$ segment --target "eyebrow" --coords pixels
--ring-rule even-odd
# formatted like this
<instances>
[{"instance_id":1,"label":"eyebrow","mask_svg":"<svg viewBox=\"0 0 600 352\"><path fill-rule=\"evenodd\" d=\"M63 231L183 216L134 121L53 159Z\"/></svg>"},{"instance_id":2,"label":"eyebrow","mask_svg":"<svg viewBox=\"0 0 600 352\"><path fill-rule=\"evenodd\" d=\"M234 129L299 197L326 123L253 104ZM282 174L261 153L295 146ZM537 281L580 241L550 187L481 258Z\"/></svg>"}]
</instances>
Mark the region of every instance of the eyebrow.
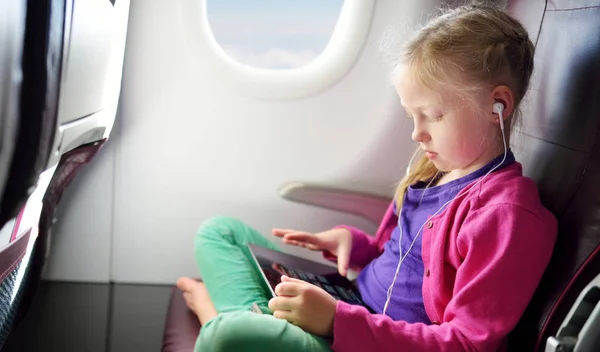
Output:
<instances>
[{"instance_id":1,"label":"eyebrow","mask_svg":"<svg viewBox=\"0 0 600 352\"><path fill-rule=\"evenodd\" d=\"M425 104L417 106L415 106L415 110L422 110L426 108L432 107L433 106L437 106L441 104L439 103L435 103L437 104ZM407 107L401 104L405 111L409 113L411 113L410 112Z\"/></svg>"},{"instance_id":2,"label":"eyebrow","mask_svg":"<svg viewBox=\"0 0 600 352\"><path fill-rule=\"evenodd\" d=\"M429 107L434 106L440 105L442 103L434 103L430 104L425 104L418 106L415 107L415 109L421 109ZM408 109L409 108L401 103L401 105L404 109Z\"/></svg>"}]
</instances>

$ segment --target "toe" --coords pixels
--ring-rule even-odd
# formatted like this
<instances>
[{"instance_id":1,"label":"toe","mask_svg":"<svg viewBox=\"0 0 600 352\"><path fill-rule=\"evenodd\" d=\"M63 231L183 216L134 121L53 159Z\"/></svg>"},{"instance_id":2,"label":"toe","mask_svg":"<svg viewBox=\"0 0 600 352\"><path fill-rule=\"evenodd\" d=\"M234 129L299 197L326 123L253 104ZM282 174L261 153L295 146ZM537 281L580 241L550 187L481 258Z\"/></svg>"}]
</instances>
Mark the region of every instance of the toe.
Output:
<instances>
[{"instance_id":1,"label":"toe","mask_svg":"<svg viewBox=\"0 0 600 352\"><path fill-rule=\"evenodd\" d=\"M187 304L187 305L191 307L192 303L194 302L192 294L188 292L184 292L183 295L184 298Z\"/></svg>"},{"instance_id":2,"label":"toe","mask_svg":"<svg viewBox=\"0 0 600 352\"><path fill-rule=\"evenodd\" d=\"M188 292L192 291L193 287L195 286L196 282L194 279L186 277L182 277L177 280L177 286L179 289L183 291Z\"/></svg>"}]
</instances>

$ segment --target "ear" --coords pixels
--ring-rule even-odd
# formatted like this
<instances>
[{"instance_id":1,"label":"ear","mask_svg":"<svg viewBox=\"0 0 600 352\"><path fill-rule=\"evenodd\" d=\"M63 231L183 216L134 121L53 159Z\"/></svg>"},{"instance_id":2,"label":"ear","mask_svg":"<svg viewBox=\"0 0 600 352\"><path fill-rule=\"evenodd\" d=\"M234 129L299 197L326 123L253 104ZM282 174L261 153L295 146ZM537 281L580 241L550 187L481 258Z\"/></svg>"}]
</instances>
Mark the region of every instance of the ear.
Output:
<instances>
[{"instance_id":1,"label":"ear","mask_svg":"<svg viewBox=\"0 0 600 352\"><path fill-rule=\"evenodd\" d=\"M504 85L499 85L494 88L491 92L489 96L489 110L494 122L499 124L498 116L493 111L493 103L497 102L501 102L504 106L503 117L505 122L510 115L511 117L514 110L514 99L512 90L508 86Z\"/></svg>"}]
</instances>

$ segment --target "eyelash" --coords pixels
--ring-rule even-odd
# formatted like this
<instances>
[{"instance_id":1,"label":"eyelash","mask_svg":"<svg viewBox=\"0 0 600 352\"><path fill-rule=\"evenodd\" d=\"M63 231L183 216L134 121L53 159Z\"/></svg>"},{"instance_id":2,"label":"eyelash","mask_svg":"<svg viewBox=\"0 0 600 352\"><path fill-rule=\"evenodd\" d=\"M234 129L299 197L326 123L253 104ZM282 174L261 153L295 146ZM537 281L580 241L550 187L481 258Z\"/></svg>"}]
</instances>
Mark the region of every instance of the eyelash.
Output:
<instances>
[{"instance_id":1,"label":"eyelash","mask_svg":"<svg viewBox=\"0 0 600 352\"><path fill-rule=\"evenodd\" d=\"M428 122L435 122L439 121L443 118L443 114L436 117L430 118L427 119ZM407 112L407 118L410 119L414 119L414 116Z\"/></svg>"},{"instance_id":2,"label":"eyelash","mask_svg":"<svg viewBox=\"0 0 600 352\"><path fill-rule=\"evenodd\" d=\"M441 120L443 116L444 115L439 115L439 116L432 118L427 119L430 121L428 122L436 122Z\"/></svg>"}]
</instances>

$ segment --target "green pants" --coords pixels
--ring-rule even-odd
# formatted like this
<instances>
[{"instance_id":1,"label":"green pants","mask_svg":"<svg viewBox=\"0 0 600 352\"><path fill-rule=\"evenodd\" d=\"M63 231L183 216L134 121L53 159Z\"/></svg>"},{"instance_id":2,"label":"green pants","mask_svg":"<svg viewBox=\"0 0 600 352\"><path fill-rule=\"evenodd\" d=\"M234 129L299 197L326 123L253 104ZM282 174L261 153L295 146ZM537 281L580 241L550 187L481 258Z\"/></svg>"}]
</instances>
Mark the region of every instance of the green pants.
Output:
<instances>
[{"instance_id":1,"label":"green pants","mask_svg":"<svg viewBox=\"0 0 600 352\"><path fill-rule=\"evenodd\" d=\"M194 242L195 257L203 280L219 315L203 325L196 343L195 351L210 352L230 351L249 352L259 351L314 352L330 351L329 344L325 339L311 334L284 320L274 318L269 312L268 305L269 297L260 284L259 277L251 265L251 256L245 244L252 243L278 250L280 250L275 244L269 241L256 231L240 221L225 217L215 217L204 222L200 228ZM252 303L256 303L265 314L257 314L250 311Z\"/></svg>"}]
</instances>

